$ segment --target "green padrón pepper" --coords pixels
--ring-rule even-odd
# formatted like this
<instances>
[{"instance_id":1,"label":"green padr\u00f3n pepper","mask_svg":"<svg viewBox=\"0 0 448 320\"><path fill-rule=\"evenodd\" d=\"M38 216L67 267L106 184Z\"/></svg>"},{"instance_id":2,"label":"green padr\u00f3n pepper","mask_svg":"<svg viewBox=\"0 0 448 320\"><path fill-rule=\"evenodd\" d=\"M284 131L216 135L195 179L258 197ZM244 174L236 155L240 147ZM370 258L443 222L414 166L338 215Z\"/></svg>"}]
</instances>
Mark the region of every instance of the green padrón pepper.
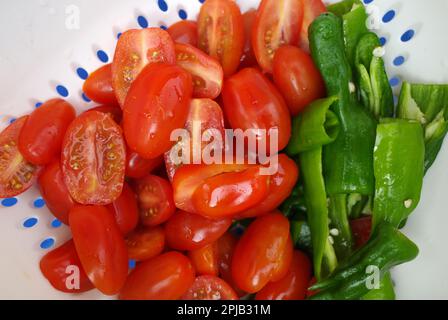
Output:
<instances>
[{"instance_id":1,"label":"green padr\u00f3n pepper","mask_svg":"<svg viewBox=\"0 0 448 320\"><path fill-rule=\"evenodd\" d=\"M365 295L360 299L362 300L395 300L396 297L395 293L392 279L390 273L386 273L386 275L381 279L380 286L378 289L372 289Z\"/></svg>"},{"instance_id":2,"label":"green padr\u00f3n pepper","mask_svg":"<svg viewBox=\"0 0 448 320\"><path fill-rule=\"evenodd\" d=\"M345 1L338 2L327 6L327 11L341 17L345 14L351 11L354 5L362 5L362 2L359 0L343 0Z\"/></svg>"}]
</instances>

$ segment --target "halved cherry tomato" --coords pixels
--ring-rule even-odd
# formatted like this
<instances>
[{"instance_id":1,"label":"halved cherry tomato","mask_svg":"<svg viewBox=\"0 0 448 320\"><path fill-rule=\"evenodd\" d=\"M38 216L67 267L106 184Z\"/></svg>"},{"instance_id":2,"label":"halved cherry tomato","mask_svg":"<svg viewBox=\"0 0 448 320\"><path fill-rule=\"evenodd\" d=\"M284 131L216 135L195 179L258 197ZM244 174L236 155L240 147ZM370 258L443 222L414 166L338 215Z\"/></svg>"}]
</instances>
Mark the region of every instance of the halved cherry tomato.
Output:
<instances>
[{"instance_id":1,"label":"halved cherry tomato","mask_svg":"<svg viewBox=\"0 0 448 320\"><path fill-rule=\"evenodd\" d=\"M254 54L252 46L252 30L256 15L257 11L254 9L248 11L243 14L244 27L245 41L244 52L241 61L240 68L253 67L257 65L257 61Z\"/></svg>"},{"instance_id":2,"label":"halved cherry tomato","mask_svg":"<svg viewBox=\"0 0 448 320\"><path fill-rule=\"evenodd\" d=\"M283 153L278 156L278 170L274 175L270 177L269 184L269 193L263 200L253 207L238 215L239 218L245 218L254 217L271 212L279 207L290 194L298 179L299 175L299 171L295 162Z\"/></svg>"},{"instance_id":3,"label":"halved cherry tomato","mask_svg":"<svg viewBox=\"0 0 448 320\"><path fill-rule=\"evenodd\" d=\"M88 291L94 288L93 284L91 283L82 267L81 263L77 254L73 240L69 240L64 244L46 254L40 261L40 270L44 276L56 290L68 293L79 293Z\"/></svg>"},{"instance_id":4,"label":"halved cherry tomato","mask_svg":"<svg viewBox=\"0 0 448 320\"><path fill-rule=\"evenodd\" d=\"M350 221L350 224L355 241L355 247L358 248L362 247L365 243L369 240L372 228L372 217L370 216L366 216L361 218L355 219Z\"/></svg>"},{"instance_id":5,"label":"halved cherry tomato","mask_svg":"<svg viewBox=\"0 0 448 320\"><path fill-rule=\"evenodd\" d=\"M283 98L280 93L270 81L258 70L251 68L246 68L226 80L223 90L224 112L233 129L241 129L244 131L250 129L263 129L267 131L266 150L270 151L271 137L270 129L278 129L278 150L285 148L289 141L291 134L291 120L289 110Z\"/></svg>"},{"instance_id":6,"label":"halved cherry tomato","mask_svg":"<svg viewBox=\"0 0 448 320\"><path fill-rule=\"evenodd\" d=\"M119 104L118 103L113 87L112 82L112 64L106 64L96 70L88 76L84 83L83 87L83 91L87 97L94 101L98 103L115 106Z\"/></svg>"},{"instance_id":7,"label":"halved cherry tomato","mask_svg":"<svg viewBox=\"0 0 448 320\"><path fill-rule=\"evenodd\" d=\"M53 99L48 101L31 113L24 125L20 133L19 140L19 149L24 158L35 165L46 165L56 158L60 154L63 137L70 123L74 120L76 116L74 108L67 102L61 99Z\"/></svg>"},{"instance_id":8,"label":"halved cherry tomato","mask_svg":"<svg viewBox=\"0 0 448 320\"><path fill-rule=\"evenodd\" d=\"M68 216L71 209L76 204L70 195L64 181L61 165L59 160L56 160L44 169L38 180L39 188L41 194L47 206L54 216L67 225L69 220Z\"/></svg>"},{"instance_id":9,"label":"halved cherry tomato","mask_svg":"<svg viewBox=\"0 0 448 320\"><path fill-rule=\"evenodd\" d=\"M203 163L202 150L215 140L207 142L202 141L203 136L206 131L212 131L220 133L223 140L224 140L224 116L221 108L215 101L208 99L191 99L189 114L185 126L189 133L190 139L190 155L186 155L187 159L189 159L189 163L194 163L194 152L200 151L200 157L199 162ZM168 177L172 182L177 169L181 166L180 164L176 165L176 161L172 157L171 151L174 152L175 157L179 155L178 149L182 149L185 142L180 142L164 155ZM214 153L215 156L219 152L216 147ZM200 124L200 127L194 127Z\"/></svg>"},{"instance_id":10,"label":"halved cherry tomato","mask_svg":"<svg viewBox=\"0 0 448 320\"><path fill-rule=\"evenodd\" d=\"M144 261L152 258L157 256L162 253L165 247L165 233L163 227L157 226L159 227L143 227L132 232L126 239L126 243L127 245L129 258L138 261Z\"/></svg>"},{"instance_id":11,"label":"halved cherry tomato","mask_svg":"<svg viewBox=\"0 0 448 320\"><path fill-rule=\"evenodd\" d=\"M148 175L148 176L137 181L135 188L137 194L141 220L143 225L148 226L156 226L165 222L175 213L176 209L173 199L173 191L170 183L166 179L153 175Z\"/></svg>"},{"instance_id":12,"label":"halved cherry tomato","mask_svg":"<svg viewBox=\"0 0 448 320\"><path fill-rule=\"evenodd\" d=\"M119 106L109 105L101 105L103 106L98 106L88 110L85 112L96 111L104 113L109 114L117 124L121 124L123 115L122 110Z\"/></svg>"},{"instance_id":13,"label":"halved cherry tomato","mask_svg":"<svg viewBox=\"0 0 448 320\"><path fill-rule=\"evenodd\" d=\"M177 300L187 291L194 281L194 270L188 258L177 252L168 252L138 265L130 274L123 289L120 294L119 298L123 300Z\"/></svg>"},{"instance_id":14,"label":"halved cherry tomato","mask_svg":"<svg viewBox=\"0 0 448 320\"><path fill-rule=\"evenodd\" d=\"M218 260L218 244L215 242L195 250L189 251L188 256L190 259L195 270L197 275L211 275L218 276L219 271Z\"/></svg>"},{"instance_id":15,"label":"halved cherry tomato","mask_svg":"<svg viewBox=\"0 0 448 320\"><path fill-rule=\"evenodd\" d=\"M62 167L65 183L73 199L77 202L83 204L110 204L120 196L123 189L126 151L121 129L113 120L110 115L96 111L92 111L82 114L71 123L64 138L62 156Z\"/></svg>"},{"instance_id":16,"label":"halved cherry tomato","mask_svg":"<svg viewBox=\"0 0 448 320\"><path fill-rule=\"evenodd\" d=\"M170 136L175 129L183 128L187 119L192 91L192 80L190 74L185 71L179 66L164 64L152 64L144 68L132 85L129 91L124 108L124 119L123 126L126 139L130 149L136 152L144 158L153 159L163 154L171 148L175 142L170 140Z\"/></svg>"},{"instance_id":17,"label":"halved cherry tomato","mask_svg":"<svg viewBox=\"0 0 448 320\"><path fill-rule=\"evenodd\" d=\"M233 278L238 287L247 292L252 293L260 291L268 282L279 280L287 274L291 262L293 250L292 243L289 231L289 220L280 213L273 213L258 218L253 222L249 226L236 246L233 256L231 269Z\"/></svg>"},{"instance_id":18,"label":"halved cherry tomato","mask_svg":"<svg viewBox=\"0 0 448 320\"><path fill-rule=\"evenodd\" d=\"M303 8L304 10L302 28L301 26L300 47L305 51L309 52L309 43L308 30L311 23L321 14L327 11L324 3L320 0L301 0L303 3Z\"/></svg>"},{"instance_id":19,"label":"halved cherry tomato","mask_svg":"<svg viewBox=\"0 0 448 320\"><path fill-rule=\"evenodd\" d=\"M127 183L124 183L122 192L120 196L111 204L107 206L109 210L113 213L118 226L123 235L127 234L135 229L138 223L139 219L139 210L137 204L136 195Z\"/></svg>"},{"instance_id":20,"label":"halved cherry tomato","mask_svg":"<svg viewBox=\"0 0 448 320\"><path fill-rule=\"evenodd\" d=\"M142 178L146 176L159 167L163 164L163 157L161 156L157 158L153 159L145 159L140 156L136 153L132 151L128 147L127 153L126 166L126 170L125 175L128 177L137 179Z\"/></svg>"},{"instance_id":21,"label":"halved cherry tomato","mask_svg":"<svg viewBox=\"0 0 448 320\"><path fill-rule=\"evenodd\" d=\"M20 132L28 118L27 115L16 120L0 133L0 198L6 198L15 196L22 193L31 187L36 180L40 170L40 168L30 163L23 157L18 148L18 143Z\"/></svg>"},{"instance_id":22,"label":"halved cherry tomato","mask_svg":"<svg viewBox=\"0 0 448 320\"><path fill-rule=\"evenodd\" d=\"M228 229L232 223L232 219L211 220L195 214L179 211L166 222L165 229L166 240L169 247L174 249L183 251L194 250L201 248L218 240Z\"/></svg>"},{"instance_id":23,"label":"halved cherry tomato","mask_svg":"<svg viewBox=\"0 0 448 320\"><path fill-rule=\"evenodd\" d=\"M85 206L77 205L70 211L69 218L70 225L77 253L84 269L89 278L98 290L107 295L113 295L119 292L126 280L128 272L128 256L125 242L112 214L106 207L100 206Z\"/></svg>"},{"instance_id":24,"label":"halved cherry tomato","mask_svg":"<svg viewBox=\"0 0 448 320\"><path fill-rule=\"evenodd\" d=\"M206 98L215 99L220 95L223 83L223 70L221 66L217 61L206 54L202 51L188 44L176 44L175 47L176 52L177 64L191 74L194 88L193 95L196 98Z\"/></svg>"},{"instance_id":25,"label":"halved cherry tomato","mask_svg":"<svg viewBox=\"0 0 448 320\"><path fill-rule=\"evenodd\" d=\"M252 45L258 63L265 72L272 73L272 61L276 50L280 47L287 44L298 45L300 38L300 34L303 18L303 5L302 0L262 0L259 6L252 31Z\"/></svg>"},{"instance_id":26,"label":"halved cherry tomato","mask_svg":"<svg viewBox=\"0 0 448 320\"><path fill-rule=\"evenodd\" d=\"M179 43L188 44L196 47L198 42L198 36L197 25L196 21L182 20L170 26L167 30L174 42Z\"/></svg>"},{"instance_id":27,"label":"halved cherry tomato","mask_svg":"<svg viewBox=\"0 0 448 320\"><path fill-rule=\"evenodd\" d=\"M244 47L244 25L242 16L238 5L231 0L207 0L201 8L198 20L198 42L199 48L211 56L219 60L223 68L225 77L233 74L239 66Z\"/></svg>"},{"instance_id":28,"label":"halved cherry tomato","mask_svg":"<svg viewBox=\"0 0 448 320\"><path fill-rule=\"evenodd\" d=\"M238 300L238 296L227 282L215 276L209 275L204 275L196 278L192 285L182 297L183 300Z\"/></svg>"},{"instance_id":29,"label":"halved cherry tomato","mask_svg":"<svg viewBox=\"0 0 448 320\"><path fill-rule=\"evenodd\" d=\"M291 46L283 46L277 50L274 58L273 71L274 80L277 87L283 95L293 116L298 114L313 101L325 96L326 92L324 82L310 55L301 49Z\"/></svg>"},{"instance_id":30,"label":"halved cherry tomato","mask_svg":"<svg viewBox=\"0 0 448 320\"><path fill-rule=\"evenodd\" d=\"M269 283L256 294L256 300L305 300L306 294L312 273L312 265L307 255L299 251L294 251L292 262L288 274L279 281Z\"/></svg>"},{"instance_id":31,"label":"halved cherry tomato","mask_svg":"<svg viewBox=\"0 0 448 320\"><path fill-rule=\"evenodd\" d=\"M123 107L130 87L132 83L146 65L153 63L162 62L172 64L176 64L175 56L174 43L169 34L165 31L159 28L146 28L139 30L128 30L121 35L118 41L112 65L112 83L116 97L121 107Z\"/></svg>"}]
</instances>

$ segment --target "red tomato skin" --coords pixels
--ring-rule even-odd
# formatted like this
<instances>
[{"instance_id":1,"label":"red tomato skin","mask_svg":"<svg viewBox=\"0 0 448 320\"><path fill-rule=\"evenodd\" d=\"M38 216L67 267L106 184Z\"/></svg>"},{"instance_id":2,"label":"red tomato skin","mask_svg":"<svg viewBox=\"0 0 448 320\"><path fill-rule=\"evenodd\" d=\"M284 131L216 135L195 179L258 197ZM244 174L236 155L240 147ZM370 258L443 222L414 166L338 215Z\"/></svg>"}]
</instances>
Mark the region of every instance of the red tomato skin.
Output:
<instances>
[{"instance_id":1,"label":"red tomato skin","mask_svg":"<svg viewBox=\"0 0 448 320\"><path fill-rule=\"evenodd\" d=\"M145 159L140 156L136 153L128 149L127 153L126 166L126 176L130 178L139 179L143 178L148 175L152 173L155 169L159 168L163 163L163 157L159 157L154 159Z\"/></svg>"},{"instance_id":2,"label":"red tomato skin","mask_svg":"<svg viewBox=\"0 0 448 320\"><path fill-rule=\"evenodd\" d=\"M70 195L64 181L61 165L58 159L44 168L38 180L39 189L47 207L56 218L68 226L69 220L69 212L75 204L75 202Z\"/></svg>"},{"instance_id":3,"label":"red tomato skin","mask_svg":"<svg viewBox=\"0 0 448 320\"><path fill-rule=\"evenodd\" d=\"M175 64L176 61L175 56L174 43L168 33L160 28L147 28L143 29L133 29L125 32L119 37L112 64L112 83L117 100L121 107L123 108L131 85L144 68L148 65L154 63L162 63Z\"/></svg>"},{"instance_id":4,"label":"red tomato skin","mask_svg":"<svg viewBox=\"0 0 448 320\"><path fill-rule=\"evenodd\" d=\"M118 102L112 85L112 64L107 64L97 69L91 73L85 81L83 85L83 91L87 97L96 102L102 104L114 106L118 106Z\"/></svg>"},{"instance_id":5,"label":"red tomato skin","mask_svg":"<svg viewBox=\"0 0 448 320\"><path fill-rule=\"evenodd\" d=\"M325 96L326 91L324 82L310 55L301 49L291 46L285 46L278 49L274 57L273 70L274 81L285 99L293 116L297 115L312 102Z\"/></svg>"},{"instance_id":6,"label":"red tomato skin","mask_svg":"<svg viewBox=\"0 0 448 320\"><path fill-rule=\"evenodd\" d=\"M169 247L181 251L187 251L199 249L216 241L226 232L232 223L231 219L210 220L199 215L188 213L183 211L179 211L169 219L165 225L166 240Z\"/></svg>"},{"instance_id":7,"label":"red tomato skin","mask_svg":"<svg viewBox=\"0 0 448 320\"><path fill-rule=\"evenodd\" d=\"M358 248L362 247L365 243L369 240L372 228L372 217L370 216L366 216L361 218L355 219L350 221L350 225L352 230L355 241L355 247Z\"/></svg>"},{"instance_id":8,"label":"red tomato skin","mask_svg":"<svg viewBox=\"0 0 448 320\"><path fill-rule=\"evenodd\" d=\"M87 206L77 205L70 211L69 220L75 246L82 265L89 278L98 290L107 295L113 295L118 293L125 283L128 272L128 255L125 242L112 214L106 207L100 206Z\"/></svg>"},{"instance_id":9,"label":"red tomato skin","mask_svg":"<svg viewBox=\"0 0 448 320\"><path fill-rule=\"evenodd\" d=\"M258 218L249 226L238 243L233 254L231 269L233 278L238 287L247 292L252 293L260 291L268 282L278 280L285 276L291 262L293 247L292 249L291 238L289 234L289 222L286 217L279 213L272 213Z\"/></svg>"},{"instance_id":10,"label":"red tomato skin","mask_svg":"<svg viewBox=\"0 0 448 320\"><path fill-rule=\"evenodd\" d=\"M244 131L248 129L263 129L268 131L275 128L278 128L278 150L274 151L279 151L285 148L289 141L291 134L291 120L289 110L282 96L273 84L258 70L251 68L247 68L240 71L225 81L223 92L224 111L225 115L233 129L241 129ZM270 135L267 131L267 143L266 150L270 153Z\"/></svg>"},{"instance_id":11,"label":"red tomato skin","mask_svg":"<svg viewBox=\"0 0 448 320\"><path fill-rule=\"evenodd\" d=\"M270 282L257 293L255 299L258 300L305 300L308 286L311 279L312 271L312 265L307 255L299 251L294 251L291 265L287 275L280 280L275 282Z\"/></svg>"},{"instance_id":12,"label":"red tomato skin","mask_svg":"<svg viewBox=\"0 0 448 320\"><path fill-rule=\"evenodd\" d=\"M85 111L86 112L96 111L104 113L109 114L117 124L121 124L123 115L122 110L119 106L115 105L101 105Z\"/></svg>"},{"instance_id":13,"label":"red tomato skin","mask_svg":"<svg viewBox=\"0 0 448 320\"><path fill-rule=\"evenodd\" d=\"M122 194L111 204L107 206L109 210L113 213L116 222L122 234L125 235L134 230L138 224L139 218L139 210L137 204L136 195L127 183L124 183L123 188Z\"/></svg>"},{"instance_id":14,"label":"red tomato skin","mask_svg":"<svg viewBox=\"0 0 448 320\"><path fill-rule=\"evenodd\" d=\"M243 14L244 29L245 37L245 41L244 52L241 61L240 68L254 67L258 65L252 46L252 33L253 25L257 12L255 9L251 9Z\"/></svg>"},{"instance_id":15,"label":"red tomato skin","mask_svg":"<svg viewBox=\"0 0 448 320\"><path fill-rule=\"evenodd\" d=\"M302 27L301 28L300 47L307 52L309 52L309 41L308 30L311 23L321 14L327 11L325 4L320 0L303 0L303 6L304 10Z\"/></svg>"},{"instance_id":16,"label":"red tomato skin","mask_svg":"<svg viewBox=\"0 0 448 320\"><path fill-rule=\"evenodd\" d=\"M194 270L189 259L180 253L176 252L168 252L157 257L139 264L130 274L120 294L119 298L123 300L177 300L187 291L194 281Z\"/></svg>"},{"instance_id":17,"label":"red tomato skin","mask_svg":"<svg viewBox=\"0 0 448 320\"><path fill-rule=\"evenodd\" d=\"M128 249L129 259L132 259L136 261L143 261L148 260L155 257L159 255L164 251L165 247L165 233L163 227L160 226L156 227L144 227L136 230L127 236L126 241L127 247Z\"/></svg>"},{"instance_id":18,"label":"red tomato skin","mask_svg":"<svg viewBox=\"0 0 448 320\"><path fill-rule=\"evenodd\" d=\"M46 278L55 289L67 293L79 293L88 291L94 288L93 284L91 283L82 267L74 245L73 240L69 240L64 244L46 254L40 261L40 269L45 278ZM78 267L79 273L76 274L79 275L79 288L74 287L73 289L69 289L67 285L68 283L72 284L69 278L67 277L76 275L66 268L70 266L74 266Z\"/></svg>"},{"instance_id":19,"label":"red tomato skin","mask_svg":"<svg viewBox=\"0 0 448 320\"><path fill-rule=\"evenodd\" d=\"M215 276L208 275L204 275L196 278L193 284L181 298L183 300L239 300L237 295L230 285L223 280Z\"/></svg>"},{"instance_id":20,"label":"red tomato skin","mask_svg":"<svg viewBox=\"0 0 448 320\"><path fill-rule=\"evenodd\" d=\"M0 198L7 198L16 196L24 192L32 186L39 175L41 168L27 161L21 154L18 148L18 142L20 133L29 116L23 116L12 123L0 133Z\"/></svg>"},{"instance_id":21,"label":"red tomato skin","mask_svg":"<svg viewBox=\"0 0 448 320\"><path fill-rule=\"evenodd\" d=\"M253 207L242 213L238 214L238 218L247 218L256 217L273 211L278 208L291 193L292 190L296 184L299 177L299 170L297 165L294 161L284 154L280 154L278 157L278 169L277 173L270 177L269 190L268 195L263 200Z\"/></svg>"},{"instance_id":22,"label":"red tomato skin","mask_svg":"<svg viewBox=\"0 0 448 320\"><path fill-rule=\"evenodd\" d=\"M24 158L36 165L46 165L56 158L60 154L63 137L70 123L74 120L76 115L73 107L67 102L61 99L53 99L48 101L31 113L24 125L19 136L19 149Z\"/></svg>"},{"instance_id":23,"label":"red tomato skin","mask_svg":"<svg viewBox=\"0 0 448 320\"><path fill-rule=\"evenodd\" d=\"M198 249L194 250L188 252L188 256L190 259L195 270L197 275L209 275L218 276L219 271L218 260L218 246L216 242L213 243Z\"/></svg>"},{"instance_id":24,"label":"red tomato skin","mask_svg":"<svg viewBox=\"0 0 448 320\"><path fill-rule=\"evenodd\" d=\"M198 36L197 25L196 21L183 20L173 24L167 30L174 42L177 43L188 44L197 47L198 40Z\"/></svg>"},{"instance_id":25,"label":"red tomato skin","mask_svg":"<svg viewBox=\"0 0 448 320\"><path fill-rule=\"evenodd\" d=\"M183 128L188 116L190 100L192 96L192 80L190 75L180 67L174 65L160 64L151 64L142 71L130 88L126 101L124 109L124 120L123 124L126 140L130 149L146 159L153 159L162 155L174 145L174 142L170 140L171 133L176 129Z\"/></svg>"}]
</instances>

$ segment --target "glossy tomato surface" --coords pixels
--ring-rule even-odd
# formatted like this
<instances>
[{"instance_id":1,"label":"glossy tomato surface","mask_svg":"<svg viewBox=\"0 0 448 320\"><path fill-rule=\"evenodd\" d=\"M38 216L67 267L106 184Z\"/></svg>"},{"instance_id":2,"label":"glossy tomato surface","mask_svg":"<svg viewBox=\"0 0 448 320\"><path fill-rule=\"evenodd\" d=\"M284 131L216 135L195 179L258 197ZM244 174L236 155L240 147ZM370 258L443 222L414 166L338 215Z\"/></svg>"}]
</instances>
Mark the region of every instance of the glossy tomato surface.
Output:
<instances>
[{"instance_id":1,"label":"glossy tomato surface","mask_svg":"<svg viewBox=\"0 0 448 320\"><path fill-rule=\"evenodd\" d=\"M167 31L170 35L174 42L178 43L187 44L191 45L196 47L198 42L197 21L184 20L175 23L168 28Z\"/></svg>"},{"instance_id":2,"label":"glossy tomato surface","mask_svg":"<svg viewBox=\"0 0 448 320\"><path fill-rule=\"evenodd\" d=\"M125 171L126 176L132 178L136 179L143 178L148 175L154 170L161 166L163 163L163 157L161 156L157 158L153 159L145 159L140 156L135 152L128 149L127 151L126 166L126 173Z\"/></svg>"},{"instance_id":3,"label":"glossy tomato surface","mask_svg":"<svg viewBox=\"0 0 448 320\"><path fill-rule=\"evenodd\" d=\"M201 248L194 250L188 252L188 256L190 259L195 270L197 275L211 275L218 276L219 271L218 258L218 244L215 242Z\"/></svg>"},{"instance_id":4,"label":"glossy tomato surface","mask_svg":"<svg viewBox=\"0 0 448 320\"><path fill-rule=\"evenodd\" d=\"M255 9L251 9L243 14L245 41L244 52L241 61L240 68L253 67L257 66L257 61L254 54L252 46L252 33L253 25L257 12Z\"/></svg>"},{"instance_id":5,"label":"glossy tomato surface","mask_svg":"<svg viewBox=\"0 0 448 320\"><path fill-rule=\"evenodd\" d=\"M302 0L303 2L304 13L303 17L303 21L301 29L300 43L300 47L309 53L309 41L308 30L311 23L321 14L327 11L325 5L322 0Z\"/></svg>"},{"instance_id":6,"label":"glossy tomato surface","mask_svg":"<svg viewBox=\"0 0 448 320\"><path fill-rule=\"evenodd\" d=\"M138 261L143 261L148 260L157 256L162 253L165 247L165 233L163 227L160 226L156 227L142 227L136 230L127 236L126 241L127 246L128 250L129 258Z\"/></svg>"},{"instance_id":7,"label":"glossy tomato surface","mask_svg":"<svg viewBox=\"0 0 448 320\"><path fill-rule=\"evenodd\" d=\"M112 79L112 64L107 64L92 72L88 77L84 83L83 87L83 91L87 97L96 102L102 104L114 106L119 105L113 88Z\"/></svg>"},{"instance_id":8,"label":"glossy tomato surface","mask_svg":"<svg viewBox=\"0 0 448 320\"><path fill-rule=\"evenodd\" d=\"M367 216L356 219L350 221L351 230L352 230L355 241L355 245L357 249L363 246L369 239L371 234L372 228L372 217L370 216Z\"/></svg>"},{"instance_id":9,"label":"glossy tomato surface","mask_svg":"<svg viewBox=\"0 0 448 320\"><path fill-rule=\"evenodd\" d=\"M139 209L138 209L136 196L134 192L129 185L125 182L123 186L123 190L120 196L107 207L113 213L116 222L119 228L123 235L127 234L135 229L138 223L139 219Z\"/></svg>"},{"instance_id":10,"label":"glossy tomato surface","mask_svg":"<svg viewBox=\"0 0 448 320\"><path fill-rule=\"evenodd\" d=\"M228 283L221 279L215 276L206 275L197 277L192 285L182 297L183 300L237 300L238 298L235 292Z\"/></svg>"}]
</instances>

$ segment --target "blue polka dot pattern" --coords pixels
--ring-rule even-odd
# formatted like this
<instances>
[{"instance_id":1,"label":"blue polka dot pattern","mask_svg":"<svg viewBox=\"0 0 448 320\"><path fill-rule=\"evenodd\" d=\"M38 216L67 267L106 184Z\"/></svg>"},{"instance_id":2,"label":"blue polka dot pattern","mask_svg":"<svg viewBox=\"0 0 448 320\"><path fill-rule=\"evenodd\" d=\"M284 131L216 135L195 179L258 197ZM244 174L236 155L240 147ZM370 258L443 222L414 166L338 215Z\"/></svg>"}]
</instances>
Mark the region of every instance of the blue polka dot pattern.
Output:
<instances>
[{"instance_id":1,"label":"blue polka dot pattern","mask_svg":"<svg viewBox=\"0 0 448 320\"><path fill-rule=\"evenodd\" d=\"M107 63L109 61L109 57L108 57L107 53L102 50L98 50L97 52L97 56L100 61L104 63Z\"/></svg>"},{"instance_id":2,"label":"blue polka dot pattern","mask_svg":"<svg viewBox=\"0 0 448 320\"><path fill-rule=\"evenodd\" d=\"M378 40L380 40L380 44L383 46L387 43L387 39L384 37L382 37Z\"/></svg>"},{"instance_id":3,"label":"blue polka dot pattern","mask_svg":"<svg viewBox=\"0 0 448 320\"><path fill-rule=\"evenodd\" d=\"M204 3L206 1L204 0L199 0L200 3Z\"/></svg>"},{"instance_id":4,"label":"blue polka dot pattern","mask_svg":"<svg viewBox=\"0 0 448 320\"><path fill-rule=\"evenodd\" d=\"M393 60L393 64L396 66L400 66L405 62L405 58L403 56L399 56L397 57Z\"/></svg>"},{"instance_id":5,"label":"blue polka dot pattern","mask_svg":"<svg viewBox=\"0 0 448 320\"><path fill-rule=\"evenodd\" d=\"M31 218L27 218L23 223L23 227L26 228L31 228L38 224L38 219L34 217L29 217Z\"/></svg>"},{"instance_id":6,"label":"blue polka dot pattern","mask_svg":"<svg viewBox=\"0 0 448 320\"><path fill-rule=\"evenodd\" d=\"M88 72L84 69L80 67L76 70L76 71L78 75L82 80L86 80L88 77Z\"/></svg>"},{"instance_id":7,"label":"blue polka dot pattern","mask_svg":"<svg viewBox=\"0 0 448 320\"><path fill-rule=\"evenodd\" d=\"M51 226L54 228L59 228L62 224L62 222L57 219L55 219L51 222Z\"/></svg>"},{"instance_id":8,"label":"blue polka dot pattern","mask_svg":"<svg viewBox=\"0 0 448 320\"><path fill-rule=\"evenodd\" d=\"M160 28L163 30L167 30L167 27L165 25L161 25Z\"/></svg>"},{"instance_id":9,"label":"blue polka dot pattern","mask_svg":"<svg viewBox=\"0 0 448 320\"><path fill-rule=\"evenodd\" d=\"M17 118L13 117L9 119L9 124L11 124L15 122L17 120L15 119Z\"/></svg>"},{"instance_id":10,"label":"blue polka dot pattern","mask_svg":"<svg viewBox=\"0 0 448 320\"><path fill-rule=\"evenodd\" d=\"M366 4L369 4L373 2L373 0L364 0L365 5Z\"/></svg>"},{"instance_id":11,"label":"blue polka dot pattern","mask_svg":"<svg viewBox=\"0 0 448 320\"><path fill-rule=\"evenodd\" d=\"M37 102L35 105L36 108L38 108L44 103L40 102Z\"/></svg>"},{"instance_id":12,"label":"blue polka dot pattern","mask_svg":"<svg viewBox=\"0 0 448 320\"><path fill-rule=\"evenodd\" d=\"M168 6L165 0L158 0L158 5L161 11L166 12L168 10Z\"/></svg>"},{"instance_id":13,"label":"blue polka dot pattern","mask_svg":"<svg viewBox=\"0 0 448 320\"><path fill-rule=\"evenodd\" d=\"M391 81L389 81L391 86L394 87L399 85L400 81L401 80L397 77L394 77L389 80Z\"/></svg>"},{"instance_id":14,"label":"blue polka dot pattern","mask_svg":"<svg viewBox=\"0 0 448 320\"><path fill-rule=\"evenodd\" d=\"M1 201L1 205L5 207L11 207L17 204L18 200L18 199L14 197L12 198L6 198L2 200Z\"/></svg>"},{"instance_id":15,"label":"blue polka dot pattern","mask_svg":"<svg viewBox=\"0 0 448 320\"><path fill-rule=\"evenodd\" d=\"M136 261L132 259L130 259L128 265L129 269L134 269L136 265Z\"/></svg>"},{"instance_id":16,"label":"blue polka dot pattern","mask_svg":"<svg viewBox=\"0 0 448 320\"><path fill-rule=\"evenodd\" d=\"M139 16L137 19L138 23L141 28L147 28L149 24L148 23L147 19L143 16Z\"/></svg>"},{"instance_id":17,"label":"blue polka dot pattern","mask_svg":"<svg viewBox=\"0 0 448 320\"><path fill-rule=\"evenodd\" d=\"M35 200L34 199L33 206L36 208L41 208L45 206L45 201L41 198L39 198Z\"/></svg>"},{"instance_id":18,"label":"blue polka dot pattern","mask_svg":"<svg viewBox=\"0 0 448 320\"><path fill-rule=\"evenodd\" d=\"M91 99L84 93L82 93L82 99L86 102L91 102Z\"/></svg>"},{"instance_id":19,"label":"blue polka dot pattern","mask_svg":"<svg viewBox=\"0 0 448 320\"><path fill-rule=\"evenodd\" d=\"M66 87L62 85L58 85L56 88L57 93L61 96L64 97L68 97L69 93L68 89Z\"/></svg>"},{"instance_id":20,"label":"blue polka dot pattern","mask_svg":"<svg viewBox=\"0 0 448 320\"><path fill-rule=\"evenodd\" d=\"M43 249L48 249L54 246L55 242L56 241L52 238L48 238L44 239L40 244L40 247Z\"/></svg>"},{"instance_id":21,"label":"blue polka dot pattern","mask_svg":"<svg viewBox=\"0 0 448 320\"><path fill-rule=\"evenodd\" d=\"M396 12L394 10L390 10L383 16L382 21L385 23L387 23L393 20L395 16Z\"/></svg>"},{"instance_id":22,"label":"blue polka dot pattern","mask_svg":"<svg viewBox=\"0 0 448 320\"><path fill-rule=\"evenodd\" d=\"M181 19L183 20L187 19L188 16L186 11L182 9L180 10L179 10L178 14Z\"/></svg>"},{"instance_id":23,"label":"blue polka dot pattern","mask_svg":"<svg viewBox=\"0 0 448 320\"><path fill-rule=\"evenodd\" d=\"M404 42L410 41L414 36L415 35L415 31L412 29L407 30L404 34L403 32L403 35L401 37L401 41Z\"/></svg>"},{"instance_id":24,"label":"blue polka dot pattern","mask_svg":"<svg viewBox=\"0 0 448 320\"><path fill-rule=\"evenodd\" d=\"M120 31L117 35L117 39L119 39L121 37L122 33Z\"/></svg>"}]
</instances>

